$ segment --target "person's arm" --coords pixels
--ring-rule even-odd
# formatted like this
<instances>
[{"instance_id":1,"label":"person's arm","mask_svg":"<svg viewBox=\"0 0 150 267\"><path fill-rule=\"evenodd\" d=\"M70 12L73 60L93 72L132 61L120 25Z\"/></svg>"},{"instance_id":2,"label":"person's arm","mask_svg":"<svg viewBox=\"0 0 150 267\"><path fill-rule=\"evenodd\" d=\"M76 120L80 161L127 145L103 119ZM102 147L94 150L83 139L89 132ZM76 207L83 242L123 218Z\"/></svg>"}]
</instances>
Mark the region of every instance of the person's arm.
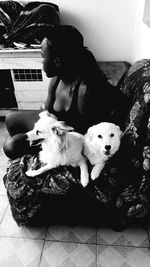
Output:
<instances>
[{"instance_id":1,"label":"person's arm","mask_svg":"<svg viewBox=\"0 0 150 267\"><path fill-rule=\"evenodd\" d=\"M59 78L57 77L53 77L55 78L51 78L48 89L48 94L47 98L45 102L44 109L49 110L47 111L52 112L53 108L54 98L55 100L55 94L56 88L58 84Z\"/></svg>"}]
</instances>

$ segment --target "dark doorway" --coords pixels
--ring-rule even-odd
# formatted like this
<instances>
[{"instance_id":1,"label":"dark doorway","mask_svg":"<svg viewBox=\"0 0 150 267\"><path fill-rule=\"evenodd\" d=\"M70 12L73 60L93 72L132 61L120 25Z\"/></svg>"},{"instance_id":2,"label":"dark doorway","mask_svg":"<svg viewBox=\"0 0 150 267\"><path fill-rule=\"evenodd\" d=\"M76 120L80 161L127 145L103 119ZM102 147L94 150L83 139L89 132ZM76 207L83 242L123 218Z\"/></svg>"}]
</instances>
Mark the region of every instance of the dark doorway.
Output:
<instances>
[{"instance_id":1,"label":"dark doorway","mask_svg":"<svg viewBox=\"0 0 150 267\"><path fill-rule=\"evenodd\" d=\"M14 87L12 79L10 70L0 70L0 108L7 108L5 109L13 108L17 108L17 103L14 92Z\"/></svg>"}]
</instances>

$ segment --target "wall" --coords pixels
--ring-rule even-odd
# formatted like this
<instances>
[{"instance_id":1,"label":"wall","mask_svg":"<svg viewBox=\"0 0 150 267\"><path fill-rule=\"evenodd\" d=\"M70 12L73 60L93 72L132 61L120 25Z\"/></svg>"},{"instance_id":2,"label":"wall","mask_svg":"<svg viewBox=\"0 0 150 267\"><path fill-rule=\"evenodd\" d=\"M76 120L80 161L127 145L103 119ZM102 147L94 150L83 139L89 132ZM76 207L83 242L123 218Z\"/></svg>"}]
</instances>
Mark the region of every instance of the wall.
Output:
<instances>
[{"instance_id":1,"label":"wall","mask_svg":"<svg viewBox=\"0 0 150 267\"><path fill-rule=\"evenodd\" d=\"M61 20L63 24L72 24L78 27L81 32L85 38L85 45L91 49L95 56L97 60L107 61L108 60L122 60L131 61L131 53L134 25L136 13L136 8L137 0L74 0L53 0L60 8Z\"/></svg>"},{"instance_id":2,"label":"wall","mask_svg":"<svg viewBox=\"0 0 150 267\"><path fill-rule=\"evenodd\" d=\"M144 0L52 0L52 2L58 4L60 11L61 24L72 24L78 28L84 36L85 40L85 45L89 47L95 56L97 60L103 61L124 60L132 63L137 60L144 57L150 57L150 29L143 21ZM51 0L42 0L46 2Z\"/></svg>"},{"instance_id":3,"label":"wall","mask_svg":"<svg viewBox=\"0 0 150 267\"><path fill-rule=\"evenodd\" d=\"M132 52L131 61L134 62L140 59L145 58L150 58L150 25L148 26L145 22L144 24L143 18L145 3L145 1L138 0L137 3L137 7L136 20L134 32L133 36L132 47ZM150 13L150 4L149 6L149 15ZM149 16L149 21L150 19L150 14ZM150 0L146 0L146 1L150 1ZM145 7L148 8L148 6ZM147 9L146 11L148 11Z\"/></svg>"}]
</instances>

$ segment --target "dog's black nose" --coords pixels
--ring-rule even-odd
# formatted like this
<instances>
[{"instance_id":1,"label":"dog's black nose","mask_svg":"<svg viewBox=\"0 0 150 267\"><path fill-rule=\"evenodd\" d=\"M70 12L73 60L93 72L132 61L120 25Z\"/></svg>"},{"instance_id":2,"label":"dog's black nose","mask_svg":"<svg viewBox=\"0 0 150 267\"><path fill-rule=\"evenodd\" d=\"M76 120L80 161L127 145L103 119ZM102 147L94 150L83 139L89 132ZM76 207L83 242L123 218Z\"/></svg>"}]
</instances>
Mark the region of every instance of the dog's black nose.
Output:
<instances>
[{"instance_id":1,"label":"dog's black nose","mask_svg":"<svg viewBox=\"0 0 150 267\"><path fill-rule=\"evenodd\" d=\"M105 148L107 151L111 149L111 146L110 145L106 145Z\"/></svg>"}]
</instances>

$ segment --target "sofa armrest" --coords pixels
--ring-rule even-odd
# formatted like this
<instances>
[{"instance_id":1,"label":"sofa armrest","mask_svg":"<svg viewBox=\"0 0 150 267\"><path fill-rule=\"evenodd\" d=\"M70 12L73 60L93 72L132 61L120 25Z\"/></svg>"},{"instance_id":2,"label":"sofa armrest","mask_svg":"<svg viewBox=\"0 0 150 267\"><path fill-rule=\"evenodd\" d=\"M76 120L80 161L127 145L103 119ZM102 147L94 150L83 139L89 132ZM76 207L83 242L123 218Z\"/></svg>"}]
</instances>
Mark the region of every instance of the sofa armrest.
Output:
<instances>
[{"instance_id":1,"label":"sofa armrest","mask_svg":"<svg viewBox=\"0 0 150 267\"><path fill-rule=\"evenodd\" d=\"M148 134L148 131L150 127L149 119L150 115L150 60L148 59L145 59L138 61L130 68L122 85L121 89L128 98L130 103L130 107L131 107L128 117L126 126L129 128L134 127L134 128L139 136L141 136L141 139L143 143L147 144L147 143L146 139L149 138L150 134Z\"/></svg>"}]
</instances>

